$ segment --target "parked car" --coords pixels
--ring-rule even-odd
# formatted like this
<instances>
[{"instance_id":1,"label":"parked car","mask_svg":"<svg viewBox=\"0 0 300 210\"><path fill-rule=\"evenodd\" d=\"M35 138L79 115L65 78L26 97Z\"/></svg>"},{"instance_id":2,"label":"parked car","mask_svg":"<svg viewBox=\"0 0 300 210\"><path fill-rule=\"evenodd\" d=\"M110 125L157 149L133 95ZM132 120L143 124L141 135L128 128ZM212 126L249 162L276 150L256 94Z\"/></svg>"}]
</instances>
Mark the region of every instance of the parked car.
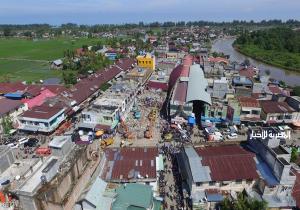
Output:
<instances>
[{"instance_id":1,"label":"parked car","mask_svg":"<svg viewBox=\"0 0 300 210\"><path fill-rule=\"evenodd\" d=\"M25 137L18 140L18 141L20 145L25 144L27 141L28 143L28 138Z\"/></svg>"},{"instance_id":2,"label":"parked car","mask_svg":"<svg viewBox=\"0 0 300 210\"><path fill-rule=\"evenodd\" d=\"M234 139L238 138L238 135L236 133L232 133L226 136L228 137L226 138L230 139Z\"/></svg>"},{"instance_id":3,"label":"parked car","mask_svg":"<svg viewBox=\"0 0 300 210\"><path fill-rule=\"evenodd\" d=\"M34 138L30 138L29 140L28 138L28 141L24 143L24 147L34 147L38 145L36 144L40 141L39 140Z\"/></svg>"}]
</instances>

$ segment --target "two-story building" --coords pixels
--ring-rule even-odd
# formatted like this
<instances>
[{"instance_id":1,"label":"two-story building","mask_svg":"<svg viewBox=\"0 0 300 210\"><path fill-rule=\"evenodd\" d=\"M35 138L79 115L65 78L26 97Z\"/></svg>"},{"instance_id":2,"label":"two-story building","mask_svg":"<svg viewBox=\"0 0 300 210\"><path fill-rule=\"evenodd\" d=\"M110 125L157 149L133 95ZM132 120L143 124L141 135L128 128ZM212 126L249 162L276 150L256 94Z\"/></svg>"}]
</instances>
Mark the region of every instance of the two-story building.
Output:
<instances>
[{"instance_id":1,"label":"two-story building","mask_svg":"<svg viewBox=\"0 0 300 210\"><path fill-rule=\"evenodd\" d=\"M46 105L47 104L39 106L32 108L32 109L25 112L23 114L18 117L19 125L19 129L24 131L37 132L50 133L56 130L56 129L65 119L66 118L65 113L65 108L58 106L54 106Z\"/></svg>"},{"instance_id":2,"label":"two-story building","mask_svg":"<svg viewBox=\"0 0 300 210\"><path fill-rule=\"evenodd\" d=\"M236 145L227 145L225 146L221 146L201 147L195 148L190 146L186 146L183 151L177 155L177 161L178 159L180 173L186 190L191 198L194 206L200 206L207 202L212 202L223 201L223 192L240 192L246 189L250 189L259 178L259 176L256 170L255 158L255 154L248 151ZM207 190L214 190L216 200L210 200Z\"/></svg>"},{"instance_id":3,"label":"two-story building","mask_svg":"<svg viewBox=\"0 0 300 210\"><path fill-rule=\"evenodd\" d=\"M241 122L256 122L260 121L261 109L259 101L254 98L250 97L238 97L238 99L241 109L241 113L240 118Z\"/></svg>"},{"instance_id":4,"label":"two-story building","mask_svg":"<svg viewBox=\"0 0 300 210\"><path fill-rule=\"evenodd\" d=\"M293 123L293 119L297 117L298 113L296 110L291 107L284 101L283 101L261 100L263 101L260 101L261 109L262 107L261 117L264 122L268 124L285 123Z\"/></svg>"},{"instance_id":5,"label":"two-story building","mask_svg":"<svg viewBox=\"0 0 300 210\"><path fill-rule=\"evenodd\" d=\"M151 53L148 53L144 55L140 55L136 57L137 61L137 63L138 67L145 68L153 70L155 70L156 65L155 56L150 54Z\"/></svg>"}]
</instances>

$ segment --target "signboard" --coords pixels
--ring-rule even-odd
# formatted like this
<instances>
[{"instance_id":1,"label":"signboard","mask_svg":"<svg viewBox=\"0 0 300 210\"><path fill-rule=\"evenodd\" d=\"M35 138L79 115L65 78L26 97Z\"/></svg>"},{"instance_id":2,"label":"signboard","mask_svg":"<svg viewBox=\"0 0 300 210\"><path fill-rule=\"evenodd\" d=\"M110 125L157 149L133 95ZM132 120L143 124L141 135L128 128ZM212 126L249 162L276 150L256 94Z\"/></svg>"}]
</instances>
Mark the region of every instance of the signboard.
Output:
<instances>
[{"instance_id":1,"label":"signboard","mask_svg":"<svg viewBox=\"0 0 300 210\"><path fill-rule=\"evenodd\" d=\"M226 119L228 120L226 121L233 122L234 113L234 109L232 107L228 105Z\"/></svg>"}]
</instances>

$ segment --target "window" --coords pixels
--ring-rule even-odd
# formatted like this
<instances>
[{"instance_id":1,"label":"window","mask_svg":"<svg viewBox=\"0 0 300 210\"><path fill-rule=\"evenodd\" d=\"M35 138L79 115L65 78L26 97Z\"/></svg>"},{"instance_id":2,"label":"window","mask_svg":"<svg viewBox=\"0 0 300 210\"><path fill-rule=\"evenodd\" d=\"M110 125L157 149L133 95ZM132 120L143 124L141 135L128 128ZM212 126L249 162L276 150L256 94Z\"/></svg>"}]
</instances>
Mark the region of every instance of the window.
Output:
<instances>
[{"instance_id":1,"label":"window","mask_svg":"<svg viewBox=\"0 0 300 210\"><path fill-rule=\"evenodd\" d=\"M202 186L203 183L199 182L196 182L196 186Z\"/></svg>"},{"instance_id":2,"label":"window","mask_svg":"<svg viewBox=\"0 0 300 210\"><path fill-rule=\"evenodd\" d=\"M214 111L211 111L211 117L214 117L215 115Z\"/></svg>"},{"instance_id":3,"label":"window","mask_svg":"<svg viewBox=\"0 0 300 210\"><path fill-rule=\"evenodd\" d=\"M214 181L210 181L209 184L209 186L213 186L217 183Z\"/></svg>"},{"instance_id":4,"label":"window","mask_svg":"<svg viewBox=\"0 0 300 210\"><path fill-rule=\"evenodd\" d=\"M242 184L242 180L236 180L236 184Z\"/></svg>"},{"instance_id":5,"label":"window","mask_svg":"<svg viewBox=\"0 0 300 210\"><path fill-rule=\"evenodd\" d=\"M284 117L282 116L278 116L277 119L279 120L283 120Z\"/></svg>"},{"instance_id":6,"label":"window","mask_svg":"<svg viewBox=\"0 0 300 210\"><path fill-rule=\"evenodd\" d=\"M252 114L257 115L259 115L261 113L257 110L252 110Z\"/></svg>"},{"instance_id":7,"label":"window","mask_svg":"<svg viewBox=\"0 0 300 210\"><path fill-rule=\"evenodd\" d=\"M252 184L252 180L248 179L246 181L247 184Z\"/></svg>"},{"instance_id":8,"label":"window","mask_svg":"<svg viewBox=\"0 0 300 210\"><path fill-rule=\"evenodd\" d=\"M292 119L292 115L285 115L285 119Z\"/></svg>"}]
</instances>

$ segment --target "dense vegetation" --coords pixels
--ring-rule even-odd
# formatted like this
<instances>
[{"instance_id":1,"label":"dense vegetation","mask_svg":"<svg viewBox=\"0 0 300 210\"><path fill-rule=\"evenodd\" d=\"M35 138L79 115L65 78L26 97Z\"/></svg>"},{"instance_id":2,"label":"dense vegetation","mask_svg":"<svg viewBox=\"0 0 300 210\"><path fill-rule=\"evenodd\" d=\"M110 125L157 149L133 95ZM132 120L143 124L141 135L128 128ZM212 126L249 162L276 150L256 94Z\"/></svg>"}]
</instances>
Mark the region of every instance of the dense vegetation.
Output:
<instances>
[{"instance_id":1,"label":"dense vegetation","mask_svg":"<svg viewBox=\"0 0 300 210\"><path fill-rule=\"evenodd\" d=\"M235 42L234 45L239 51L245 54L254 58L276 66L287 69L291 70L300 71L300 33L289 28L283 27L279 28L274 28L266 30L260 30L249 33L251 32L246 31L239 36Z\"/></svg>"},{"instance_id":2,"label":"dense vegetation","mask_svg":"<svg viewBox=\"0 0 300 210\"><path fill-rule=\"evenodd\" d=\"M244 192L240 193L239 193L236 200L232 201L227 198L226 198L222 201L220 206L222 210L266 210L267 208L267 203L264 201L260 201L252 199L246 196Z\"/></svg>"}]
</instances>

